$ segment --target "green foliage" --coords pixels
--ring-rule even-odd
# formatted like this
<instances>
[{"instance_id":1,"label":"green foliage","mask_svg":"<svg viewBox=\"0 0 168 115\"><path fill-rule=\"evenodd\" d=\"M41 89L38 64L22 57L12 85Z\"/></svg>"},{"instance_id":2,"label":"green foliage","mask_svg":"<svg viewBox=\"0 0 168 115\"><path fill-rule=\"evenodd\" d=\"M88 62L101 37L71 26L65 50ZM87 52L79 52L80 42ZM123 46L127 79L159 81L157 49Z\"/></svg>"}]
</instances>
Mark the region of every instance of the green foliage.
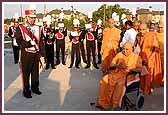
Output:
<instances>
[{"instance_id":1,"label":"green foliage","mask_svg":"<svg viewBox=\"0 0 168 115\"><path fill-rule=\"evenodd\" d=\"M72 18L71 20L64 19L64 25L68 28L66 29L71 30L72 28L72 24L73 26L72 22Z\"/></svg>"},{"instance_id":2,"label":"green foliage","mask_svg":"<svg viewBox=\"0 0 168 115\"><path fill-rule=\"evenodd\" d=\"M13 23L13 19L12 18L10 19L6 18L8 19L4 19L4 24L10 25L11 23L12 21Z\"/></svg>"},{"instance_id":3,"label":"green foliage","mask_svg":"<svg viewBox=\"0 0 168 115\"><path fill-rule=\"evenodd\" d=\"M93 21L96 23L98 19L101 19L103 22L104 18L105 18L105 23L106 24L103 24L106 28L108 24L108 18L109 20L112 16L112 13L115 12L120 16L120 18L122 17L121 16L123 13L128 14L129 13L127 9L123 8L121 8L119 4L112 5L108 5L108 6L105 4L103 4L97 11L93 12ZM104 16L104 8L106 8L105 11L105 17ZM121 22L121 18L120 20Z\"/></svg>"},{"instance_id":4,"label":"green foliage","mask_svg":"<svg viewBox=\"0 0 168 115\"><path fill-rule=\"evenodd\" d=\"M150 20L147 22L146 23L147 27L150 28L150 23L152 23L152 21Z\"/></svg>"},{"instance_id":5,"label":"green foliage","mask_svg":"<svg viewBox=\"0 0 168 115\"><path fill-rule=\"evenodd\" d=\"M68 30L71 30L73 26L73 21L71 17L71 20L64 19L64 23ZM85 25L85 21L83 20L79 20L80 22L80 28L83 28Z\"/></svg>"},{"instance_id":6,"label":"green foliage","mask_svg":"<svg viewBox=\"0 0 168 115\"><path fill-rule=\"evenodd\" d=\"M85 22L86 24L85 20L79 20L80 22L80 28L84 28L85 26Z\"/></svg>"}]
</instances>

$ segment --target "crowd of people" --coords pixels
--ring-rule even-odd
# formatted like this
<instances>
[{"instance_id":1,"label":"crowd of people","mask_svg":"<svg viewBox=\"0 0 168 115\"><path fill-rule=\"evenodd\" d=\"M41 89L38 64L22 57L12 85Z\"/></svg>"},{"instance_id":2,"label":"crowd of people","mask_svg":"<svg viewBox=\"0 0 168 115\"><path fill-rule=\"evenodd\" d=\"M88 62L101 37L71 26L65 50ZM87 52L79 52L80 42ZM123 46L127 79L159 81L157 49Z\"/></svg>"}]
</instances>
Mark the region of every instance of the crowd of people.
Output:
<instances>
[{"instance_id":1,"label":"crowd of people","mask_svg":"<svg viewBox=\"0 0 168 115\"><path fill-rule=\"evenodd\" d=\"M100 81L98 97L97 104L104 109L108 109L111 105L115 108L120 108L123 95L125 91L124 86L125 80L125 76L128 72L133 70L137 70L141 72L140 87L144 94L145 95L153 93L155 86L162 86L164 81L164 24L160 22L156 31L154 22L150 24L150 28L148 29L146 24L139 22L135 16L130 20L123 21L123 26L119 28L116 26L116 22L114 17L110 18L108 22L108 27L104 28L101 19L97 20L97 25L93 24L93 17L88 15L88 23L86 24L84 29L80 30L80 24L79 20L75 18L73 21L72 30L68 35L66 26L65 28L63 17L58 20L58 28L52 28L50 24L45 20L42 27L35 25L35 21L36 15L34 9L29 10L25 10L26 20L25 24L19 24L18 20L14 20L14 26L9 29L9 35L12 39L13 43L14 59L16 63L20 62L22 72L23 82L23 93L24 97L28 98L32 98L31 92L41 95L41 91L39 89L39 64L41 57L44 57L46 64L45 70L49 69L51 63L52 69L56 69L55 66L60 64L60 62L64 65L66 65L65 56L65 37L69 35L69 41L72 43L71 48L71 60L69 68L72 68L75 60L75 67L79 69L82 60L86 64L85 69L90 68L91 64L91 59L94 67L102 72L102 78ZM137 77L132 76L127 80L130 82L138 79ZM54 44L56 44L56 62L54 62ZM117 68L110 71L111 66ZM31 73L31 87L29 81L30 75ZM98 64L101 64L101 68L99 70ZM62 57L61 61L60 61L60 57Z\"/></svg>"}]
</instances>

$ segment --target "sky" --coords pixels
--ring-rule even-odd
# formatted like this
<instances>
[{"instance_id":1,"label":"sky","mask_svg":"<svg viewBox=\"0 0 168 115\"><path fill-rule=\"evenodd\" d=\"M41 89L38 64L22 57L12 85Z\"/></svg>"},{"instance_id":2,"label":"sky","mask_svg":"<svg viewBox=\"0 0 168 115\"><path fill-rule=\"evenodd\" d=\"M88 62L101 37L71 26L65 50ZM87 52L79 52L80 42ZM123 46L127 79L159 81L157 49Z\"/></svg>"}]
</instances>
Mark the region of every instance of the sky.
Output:
<instances>
[{"instance_id":1,"label":"sky","mask_svg":"<svg viewBox=\"0 0 168 115\"><path fill-rule=\"evenodd\" d=\"M149 8L149 6L152 6L152 9L157 10L164 10L164 3L166 2L139 2L137 5L137 2L82 2L74 2L76 3L68 2L50 2L46 3L42 2L37 2L39 3L33 3L36 4L36 12L39 13L44 13L44 4L46 4L46 10L49 11L53 10L54 9L60 9L62 8L66 10L71 10L71 6L75 7L73 8L87 15L89 11L90 12L93 12L98 9L101 5L105 3L106 4L110 5L119 4L121 7L132 10L134 8L140 7L141 8ZM21 5L22 7L22 16L24 16L24 10L29 8L30 6L30 2L26 3L27 2L22 3L14 2L3 2L3 6L2 4L3 10L2 9L3 15L3 17L6 18L12 18L16 12L17 13L21 16Z\"/></svg>"}]
</instances>

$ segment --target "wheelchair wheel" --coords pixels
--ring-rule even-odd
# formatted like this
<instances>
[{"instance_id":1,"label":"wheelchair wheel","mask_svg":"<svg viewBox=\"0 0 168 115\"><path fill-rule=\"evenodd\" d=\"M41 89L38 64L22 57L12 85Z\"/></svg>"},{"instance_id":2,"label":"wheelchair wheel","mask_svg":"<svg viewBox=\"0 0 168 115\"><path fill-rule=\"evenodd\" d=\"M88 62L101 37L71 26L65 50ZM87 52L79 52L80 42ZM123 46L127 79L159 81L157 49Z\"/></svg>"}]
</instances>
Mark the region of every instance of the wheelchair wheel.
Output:
<instances>
[{"instance_id":1,"label":"wheelchair wheel","mask_svg":"<svg viewBox=\"0 0 168 115\"><path fill-rule=\"evenodd\" d=\"M123 96L123 97L121 105L121 110L124 111L128 111L128 109L126 100L126 96Z\"/></svg>"},{"instance_id":2,"label":"wheelchair wheel","mask_svg":"<svg viewBox=\"0 0 168 115\"><path fill-rule=\"evenodd\" d=\"M135 105L135 110L139 111L140 110L142 109L144 102L144 97L143 93L140 93L137 97Z\"/></svg>"}]
</instances>

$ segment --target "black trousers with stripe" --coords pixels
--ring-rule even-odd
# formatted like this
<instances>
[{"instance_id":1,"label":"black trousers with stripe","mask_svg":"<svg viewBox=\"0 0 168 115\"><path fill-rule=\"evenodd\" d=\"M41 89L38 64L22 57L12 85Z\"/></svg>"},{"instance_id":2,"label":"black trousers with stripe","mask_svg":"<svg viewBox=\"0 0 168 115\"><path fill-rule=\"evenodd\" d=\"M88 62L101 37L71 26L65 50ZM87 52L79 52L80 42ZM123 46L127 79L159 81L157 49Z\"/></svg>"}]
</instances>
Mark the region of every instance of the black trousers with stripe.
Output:
<instances>
[{"instance_id":1,"label":"black trousers with stripe","mask_svg":"<svg viewBox=\"0 0 168 115\"><path fill-rule=\"evenodd\" d=\"M98 54L98 61L102 62L101 61L102 59L101 54L101 50L102 42L97 42L97 46Z\"/></svg>"},{"instance_id":2,"label":"black trousers with stripe","mask_svg":"<svg viewBox=\"0 0 168 115\"><path fill-rule=\"evenodd\" d=\"M80 50L82 55L83 62L87 62L86 59L85 52L84 45L83 41L81 41L79 42L80 46ZM81 62L81 57L80 60Z\"/></svg>"},{"instance_id":3,"label":"black trousers with stripe","mask_svg":"<svg viewBox=\"0 0 168 115\"><path fill-rule=\"evenodd\" d=\"M74 60L75 55L76 55L76 59L75 66L79 66L80 56L80 48L79 50L80 46L79 48L79 43L76 44L72 43L71 56L71 64L69 65L73 66Z\"/></svg>"},{"instance_id":4,"label":"black trousers with stripe","mask_svg":"<svg viewBox=\"0 0 168 115\"><path fill-rule=\"evenodd\" d=\"M86 43L87 57L87 65L91 66L90 65L91 59L91 53L92 55L93 61L93 65L97 65L96 62L96 56L95 58L96 53L95 55L96 49L95 40L91 41L87 40Z\"/></svg>"},{"instance_id":5,"label":"black trousers with stripe","mask_svg":"<svg viewBox=\"0 0 168 115\"><path fill-rule=\"evenodd\" d=\"M60 55L59 54L61 49L62 58L62 62L66 61L64 60L65 54L65 40L64 39L60 40L57 39L56 42L56 58L57 60L55 61L60 62L60 58L59 60Z\"/></svg>"},{"instance_id":6,"label":"black trousers with stripe","mask_svg":"<svg viewBox=\"0 0 168 115\"><path fill-rule=\"evenodd\" d=\"M45 45L46 51L46 63L47 65L51 64L51 66L54 66L54 44L49 45L47 44Z\"/></svg>"},{"instance_id":7,"label":"black trousers with stripe","mask_svg":"<svg viewBox=\"0 0 168 115\"><path fill-rule=\"evenodd\" d=\"M13 48L14 60L15 65L17 62L18 64L19 58L19 46L12 46Z\"/></svg>"},{"instance_id":8,"label":"black trousers with stripe","mask_svg":"<svg viewBox=\"0 0 168 115\"><path fill-rule=\"evenodd\" d=\"M38 53L30 53L23 50L21 52L21 66L23 81L23 88L24 92L26 89L26 91L30 89L30 82L29 84L30 74L31 76L31 89L34 90L38 90L39 86L39 58Z\"/></svg>"}]
</instances>

